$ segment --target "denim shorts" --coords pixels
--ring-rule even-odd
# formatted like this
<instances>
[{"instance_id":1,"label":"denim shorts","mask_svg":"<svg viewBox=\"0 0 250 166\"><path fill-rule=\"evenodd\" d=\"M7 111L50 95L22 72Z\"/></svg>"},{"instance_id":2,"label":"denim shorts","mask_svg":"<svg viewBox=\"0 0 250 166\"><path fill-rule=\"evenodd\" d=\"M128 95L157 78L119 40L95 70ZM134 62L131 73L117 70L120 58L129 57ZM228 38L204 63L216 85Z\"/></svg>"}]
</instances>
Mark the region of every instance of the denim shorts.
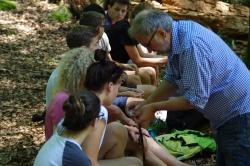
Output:
<instances>
[{"instance_id":1,"label":"denim shorts","mask_svg":"<svg viewBox=\"0 0 250 166\"><path fill-rule=\"evenodd\" d=\"M125 110L125 109L128 97L123 96L119 96L117 97L113 100L112 104L117 106L123 110L124 112Z\"/></svg>"},{"instance_id":2,"label":"denim shorts","mask_svg":"<svg viewBox=\"0 0 250 166\"><path fill-rule=\"evenodd\" d=\"M250 113L246 113L246 114L239 115L231 119L225 123L225 124L218 128L216 136L217 150L217 158L216 165L219 166L250 166Z\"/></svg>"}]
</instances>

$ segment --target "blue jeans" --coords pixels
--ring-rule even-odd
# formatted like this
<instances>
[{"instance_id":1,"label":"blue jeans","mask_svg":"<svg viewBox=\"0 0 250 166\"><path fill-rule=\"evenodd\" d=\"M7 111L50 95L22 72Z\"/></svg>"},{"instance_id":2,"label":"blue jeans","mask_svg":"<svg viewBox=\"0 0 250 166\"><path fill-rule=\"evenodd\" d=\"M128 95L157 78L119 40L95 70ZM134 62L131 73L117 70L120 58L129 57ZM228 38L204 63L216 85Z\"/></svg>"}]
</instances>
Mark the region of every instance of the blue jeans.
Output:
<instances>
[{"instance_id":1,"label":"blue jeans","mask_svg":"<svg viewBox=\"0 0 250 166\"><path fill-rule=\"evenodd\" d=\"M225 124L218 128L216 136L217 150L217 158L216 165L219 166L250 166L250 113L246 113L246 114L239 115L231 119L225 123Z\"/></svg>"}]
</instances>

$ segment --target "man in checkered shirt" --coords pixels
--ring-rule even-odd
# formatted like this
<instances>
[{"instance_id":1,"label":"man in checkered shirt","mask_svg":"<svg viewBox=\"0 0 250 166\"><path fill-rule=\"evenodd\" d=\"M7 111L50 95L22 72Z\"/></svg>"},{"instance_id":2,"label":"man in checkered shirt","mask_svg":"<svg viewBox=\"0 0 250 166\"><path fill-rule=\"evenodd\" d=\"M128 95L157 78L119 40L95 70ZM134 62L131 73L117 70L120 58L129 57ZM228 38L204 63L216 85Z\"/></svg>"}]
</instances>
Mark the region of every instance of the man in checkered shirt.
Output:
<instances>
[{"instance_id":1,"label":"man in checkered shirt","mask_svg":"<svg viewBox=\"0 0 250 166\"><path fill-rule=\"evenodd\" d=\"M206 118L210 120L217 144L217 165L250 166L250 72L238 56L226 45L222 39L210 30L192 21L173 21L172 18L163 12L154 10L144 10L135 17L129 30L130 35L150 50L167 53L169 60L166 69L165 80L146 101L136 106L136 115L138 123L145 124L152 120L157 110L166 110L170 111L187 110L194 108L202 113ZM177 93L182 95L178 97L170 97Z\"/></svg>"}]
</instances>

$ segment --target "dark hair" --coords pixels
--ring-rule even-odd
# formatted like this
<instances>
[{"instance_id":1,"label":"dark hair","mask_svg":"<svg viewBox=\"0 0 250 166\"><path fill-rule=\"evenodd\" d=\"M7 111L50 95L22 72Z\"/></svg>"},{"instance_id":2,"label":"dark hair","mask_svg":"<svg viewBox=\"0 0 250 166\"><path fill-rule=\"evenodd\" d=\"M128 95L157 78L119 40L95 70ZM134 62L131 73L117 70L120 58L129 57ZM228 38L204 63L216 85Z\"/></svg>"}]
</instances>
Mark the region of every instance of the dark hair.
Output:
<instances>
[{"instance_id":1,"label":"dark hair","mask_svg":"<svg viewBox=\"0 0 250 166\"><path fill-rule=\"evenodd\" d=\"M90 65L87 71L86 77L85 86L88 90L99 91L103 89L103 87L106 83L113 82L114 84L118 82L120 80L123 73L123 69L116 65L115 62L109 61L104 61L106 60L102 61L96 62Z\"/></svg>"},{"instance_id":2,"label":"dark hair","mask_svg":"<svg viewBox=\"0 0 250 166\"><path fill-rule=\"evenodd\" d=\"M63 107L65 114L64 120L62 125L67 129L70 130L75 131L79 131L86 128L98 115L100 111L100 99L92 92L86 90L79 93L72 95L69 96L68 100L65 101Z\"/></svg>"},{"instance_id":3,"label":"dark hair","mask_svg":"<svg viewBox=\"0 0 250 166\"><path fill-rule=\"evenodd\" d=\"M107 56L107 52L105 50L101 49L97 49L95 50L94 59L97 61L109 60Z\"/></svg>"},{"instance_id":4,"label":"dark hair","mask_svg":"<svg viewBox=\"0 0 250 166\"><path fill-rule=\"evenodd\" d=\"M112 6L116 3L124 5L127 5L129 8L130 0L105 0L103 6L106 11L108 9L108 5Z\"/></svg>"},{"instance_id":5,"label":"dark hair","mask_svg":"<svg viewBox=\"0 0 250 166\"><path fill-rule=\"evenodd\" d=\"M67 33L66 39L67 43L67 44L70 49L79 47L84 46L90 47L89 46L91 42L92 38L96 37L98 33L98 30L95 28L88 26L78 25L74 27Z\"/></svg>"},{"instance_id":6,"label":"dark hair","mask_svg":"<svg viewBox=\"0 0 250 166\"><path fill-rule=\"evenodd\" d=\"M86 11L88 12L83 12L80 19L80 25L91 26L95 28L97 28L99 26L103 26L104 18L105 17L101 14L97 12L93 11Z\"/></svg>"},{"instance_id":7,"label":"dark hair","mask_svg":"<svg viewBox=\"0 0 250 166\"><path fill-rule=\"evenodd\" d=\"M100 5L96 4L91 4L87 6L83 9L83 12L94 11L103 15L104 17L105 15L105 11L104 10Z\"/></svg>"}]
</instances>

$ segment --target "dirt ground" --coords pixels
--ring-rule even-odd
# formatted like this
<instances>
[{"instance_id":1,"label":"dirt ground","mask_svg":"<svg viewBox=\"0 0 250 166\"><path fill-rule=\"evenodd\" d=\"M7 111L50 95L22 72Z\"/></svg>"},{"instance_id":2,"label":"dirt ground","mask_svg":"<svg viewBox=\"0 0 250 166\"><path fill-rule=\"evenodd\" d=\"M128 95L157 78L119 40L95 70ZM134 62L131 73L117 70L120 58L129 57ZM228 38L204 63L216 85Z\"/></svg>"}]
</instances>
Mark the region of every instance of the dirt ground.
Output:
<instances>
[{"instance_id":1,"label":"dirt ground","mask_svg":"<svg viewBox=\"0 0 250 166\"><path fill-rule=\"evenodd\" d=\"M48 15L51 10L57 6L49 5L43 1L38 3L34 3L27 1L18 1L19 3L17 10L6 12L0 11L0 165L32 165L35 156L38 150L44 141L44 132L43 125L30 121L33 114L41 112L45 109L44 95L46 83L51 72L58 60L60 54L67 50L66 43L64 37L66 32L63 26L67 26L67 24L62 25L49 20Z\"/></svg>"},{"instance_id":2,"label":"dirt ground","mask_svg":"<svg viewBox=\"0 0 250 166\"><path fill-rule=\"evenodd\" d=\"M67 50L65 39L67 28L70 22L62 24L54 22L48 19L49 12L55 8L55 5L47 4L46 1L37 2L33 1L19 1L18 9L7 12L0 11L0 165L20 165L24 166L28 165L32 165L37 152L45 140L43 124L31 122L31 118L33 114L43 112L45 108L45 103L44 96L46 83L51 72L56 65L61 54ZM194 165L202 165L207 166L214 165L214 160L209 157L205 158L196 158L188 161Z\"/></svg>"}]
</instances>

